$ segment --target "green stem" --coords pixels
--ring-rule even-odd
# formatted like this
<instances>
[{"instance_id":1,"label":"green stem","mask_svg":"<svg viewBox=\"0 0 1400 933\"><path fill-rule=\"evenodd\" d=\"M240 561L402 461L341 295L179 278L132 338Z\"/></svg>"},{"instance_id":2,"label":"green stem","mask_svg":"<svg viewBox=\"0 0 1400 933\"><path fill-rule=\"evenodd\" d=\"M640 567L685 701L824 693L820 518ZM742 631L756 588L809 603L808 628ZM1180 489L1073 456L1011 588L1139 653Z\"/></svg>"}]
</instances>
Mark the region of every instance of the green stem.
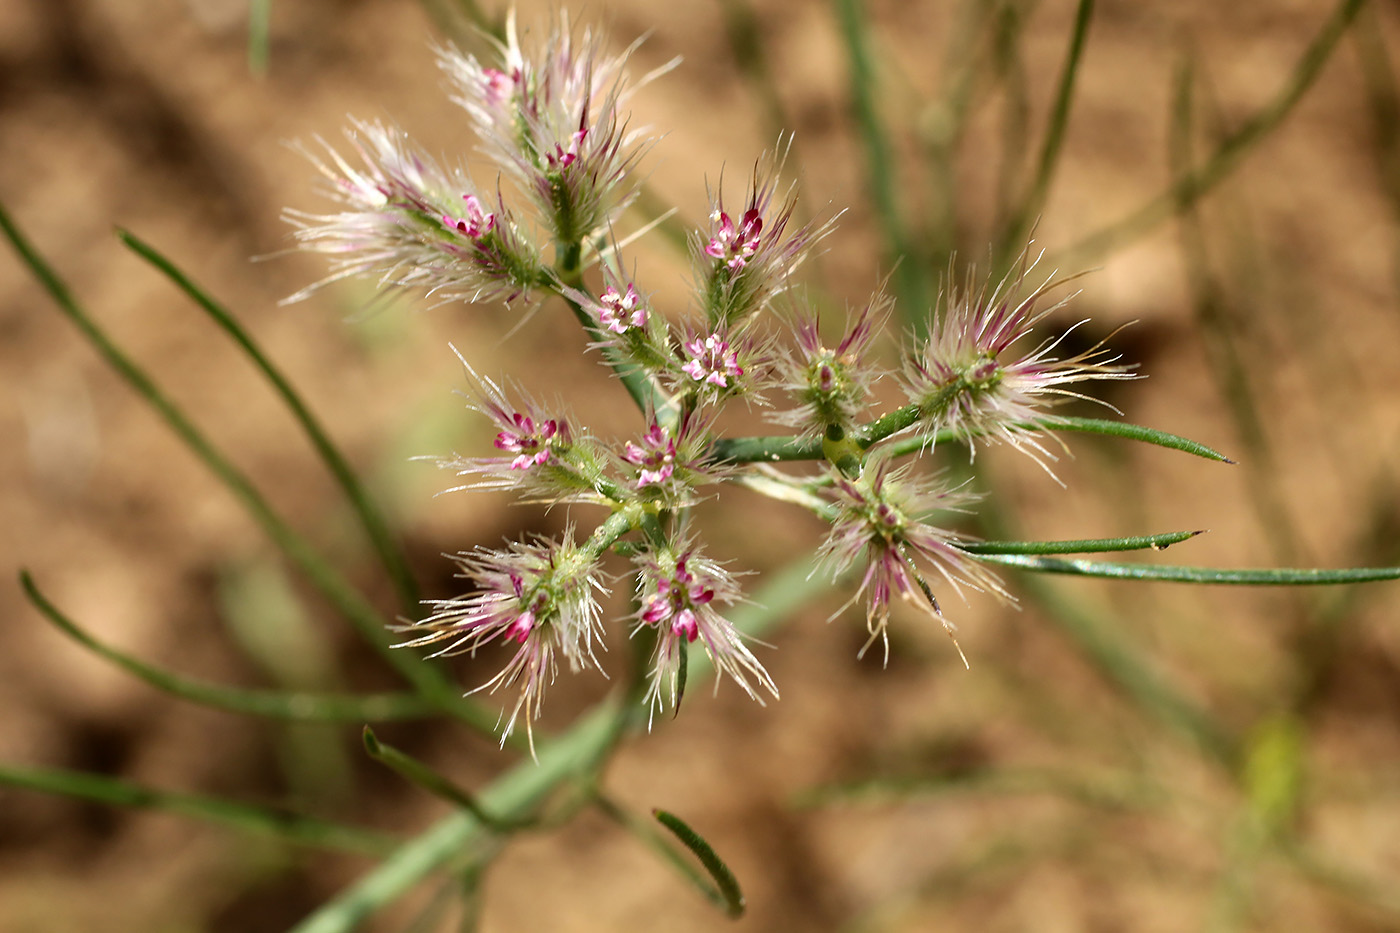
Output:
<instances>
[{"instance_id":1,"label":"green stem","mask_svg":"<svg viewBox=\"0 0 1400 933\"><path fill-rule=\"evenodd\" d=\"M393 852L397 841L394 837L370 830L255 806L217 797L158 790L107 776L59 769L0 766L0 785L77 798L112 806L154 810L227 826L247 833L272 837L286 843L380 857Z\"/></svg>"},{"instance_id":2,"label":"green stem","mask_svg":"<svg viewBox=\"0 0 1400 933\"><path fill-rule=\"evenodd\" d=\"M1341 0L1302 56L1287 82L1273 99L1220 144L1215 151L1199 168L1175 181L1168 189L1125 217L1087 236L1055 259L1054 266L1081 267L1106 252L1129 243L1176 214L1185 206L1198 201L1232 173L1254 149L1280 125L1316 80L1352 21L1365 4L1366 0Z\"/></svg>"},{"instance_id":3,"label":"green stem","mask_svg":"<svg viewBox=\"0 0 1400 933\"><path fill-rule=\"evenodd\" d=\"M28 599L59 630L85 648L159 690L204 706L233 713L297 721L342 721L361 722L430 717L440 709L424 697L415 693L390 693L344 696L237 688L189 678L151 665L117 650L98 640L66 616L43 595L27 571L21 571L20 582ZM486 732L494 728L494 719L482 710L473 724Z\"/></svg>"},{"instance_id":4,"label":"green stem","mask_svg":"<svg viewBox=\"0 0 1400 933\"><path fill-rule=\"evenodd\" d=\"M867 179L878 222L882 230L891 262L897 262L897 288L902 307L907 309L915 326L926 326L925 310L927 306L924 284L912 241L898 210L897 181L894 169L895 161L885 128L877 111L875 90L878 82L875 77L867 25L870 20L860 0L835 0L835 7L848 61L851 104L866 153Z\"/></svg>"},{"instance_id":5,"label":"green stem","mask_svg":"<svg viewBox=\"0 0 1400 933\"><path fill-rule=\"evenodd\" d=\"M459 811L444 819L391 854L352 887L326 903L292 929L291 933L350 933L377 909L393 902L428 875L448 864L473 842L480 843L494 831L471 812ZM587 768L616 741L622 720L613 706L609 705L592 710L566 734L542 747L538 763L525 760L491 785L479 798L480 806L504 820L520 819L533 812L554 789Z\"/></svg>"},{"instance_id":6,"label":"green stem","mask_svg":"<svg viewBox=\"0 0 1400 933\"><path fill-rule=\"evenodd\" d=\"M162 418L170 429L233 495L242 507L305 576L403 678L445 710L475 723L487 718L483 710L457 696L455 687L438 671L409 654L392 650L385 621L373 606L304 539L282 520L252 483L199 430L183 411L160 390L146 372L122 351L78 303L65 283L24 237L0 205L0 230L66 317L78 328L106 363Z\"/></svg>"},{"instance_id":7,"label":"green stem","mask_svg":"<svg viewBox=\"0 0 1400 933\"><path fill-rule=\"evenodd\" d=\"M1004 230L999 252L1000 266L1026 246L1024 242L1045 204L1059 158L1073 100L1076 80L1094 10L1094 0L1079 0L1072 33L1062 68L1055 98L1033 180L1028 192Z\"/></svg>"},{"instance_id":8,"label":"green stem","mask_svg":"<svg viewBox=\"0 0 1400 933\"><path fill-rule=\"evenodd\" d=\"M395 540L388 523L374 504L347 461L285 376L267 357L248 332L226 308L196 284L162 254L128 231L118 229L117 234L123 243L154 266L207 313L220 328L241 348L272 386L296 420L322 460L341 488L398 592L402 611L410 617L420 609L418 588L406 558Z\"/></svg>"}]
</instances>

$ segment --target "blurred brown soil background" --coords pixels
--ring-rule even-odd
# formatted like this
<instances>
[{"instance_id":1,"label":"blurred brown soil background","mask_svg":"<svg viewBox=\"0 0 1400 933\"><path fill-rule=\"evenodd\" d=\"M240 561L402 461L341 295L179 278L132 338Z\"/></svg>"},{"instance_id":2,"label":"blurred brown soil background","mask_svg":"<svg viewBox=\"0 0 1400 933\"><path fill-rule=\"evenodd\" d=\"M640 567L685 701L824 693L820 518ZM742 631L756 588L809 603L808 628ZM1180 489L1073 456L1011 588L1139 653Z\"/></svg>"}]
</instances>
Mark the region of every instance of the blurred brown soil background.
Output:
<instances>
[{"instance_id":1,"label":"blurred brown soil background","mask_svg":"<svg viewBox=\"0 0 1400 933\"><path fill-rule=\"evenodd\" d=\"M227 0L21 0L0 5L0 198L93 312L297 525L351 568L386 612L393 604L327 476L264 383L200 313L111 236L114 225L137 232L228 304L293 380L395 514L429 596L455 592L443 553L561 526L565 518L488 495L434 496L451 478L408 456L470 450L490 440L453 392L463 384L449 341L489 374L512 373L544 398L565 393L585 423L611 435L636 430L622 397L551 304L513 334L517 311L397 302L365 311L368 290L338 287L290 308L277 302L325 273L316 256L269 257L289 246L282 206L320 209L312 169L285 141L338 140L347 115L395 120L431 152L468 153L472 144L433 64L431 20L409 0L274 2L270 72L259 80L246 67L246 4ZM864 635L858 618L824 621L846 596L835 592L773 636L761 654L784 694L765 710L731 689L692 689L682 714L619 755L607 783L621 802L678 811L725 854L747 889L746 930L977 930L1400 929L1400 914L1299 873L1280 857L1259 857L1244 879L1252 905L1237 916L1225 904L1249 806L1236 781L1178 733L1132 706L1038 611L948 598L972 671L922 618L899 616L890 666L854 658ZM1072 436L1060 487L1020 456L988 453L1003 507L1032 539L1212 529L1160 559L1221 566L1395 564L1400 390L1395 123L1365 78L1376 47L1396 50L1396 8L1367 9L1294 115L1202 207L1214 298L1240 343L1272 457L1247 459L1204 337L1176 223L1101 258L1063 319L1094 318L1096 334L1136 320L1114 343L1151 378L1114 388L1125 418L1201 440L1245 460L1232 468L1153 448ZM14 576L24 566L58 605L110 643L178 671L241 685L274 682L227 619L234 582L276 567L267 542L234 502L80 338L7 250L0 265L0 762L78 768L162 787L280 803L405 834L427 826L445 807L362 759L357 728L297 732L172 701L65 641L26 604ZM1304 726L1307 800L1294 828L1312 849L1383 885L1400 873L1400 588L1298 593L1072 581L1055 590L1104 614L1228 728L1242 735L1290 710ZM0 790L0 931L283 930L365 870L363 859L292 850L160 813L118 811L27 792ZM1156 195L1168 183L1167 134L1173 71L1190 48L1204 89L1203 133L1227 132L1273 97L1331 7L1315 0L1234 5L1175 2L1103 3L1093 27L1061 166L1036 237L1057 252ZM633 119L666 132L649 161L653 190L691 221L704 217L706 177L739 180L772 139L765 111L734 63L718 1L668 5L612 0L573 10L576 20L605 26L618 49L645 32L634 74L683 55L680 68L636 94ZM621 830L587 812L563 830L524 836L488 872L482 930L713 930L724 919ZM757 12L779 98L796 134L808 211L848 210L811 275L840 302L861 303L888 269L863 190L863 155L848 112L844 53L826 4L758 3ZM816 785L877 774L958 773L987 767L1130 778L1148 802L964 793L803 809L794 802ZM887 118L935 135L951 17L944 4L871 2ZM815 522L745 502L704 512L712 553L761 572L816 541ZM981 104L960 160L959 243L986 250L1006 104L995 94ZM387 724L380 734L478 788L514 758L461 728ZM1029 10L1024 50L1032 141L1039 139L1074 7L1059 0ZM350 687L393 686L312 598L311 622ZM671 308L684 302L684 261L659 243L635 250L640 280ZM599 678L564 678L550 695L546 724L559 727L608 688ZM1349 599L1323 645L1307 639L1308 618ZM369 929L405 930L408 913L390 910ZM520 20L539 24L556 3L526 3Z\"/></svg>"}]
</instances>

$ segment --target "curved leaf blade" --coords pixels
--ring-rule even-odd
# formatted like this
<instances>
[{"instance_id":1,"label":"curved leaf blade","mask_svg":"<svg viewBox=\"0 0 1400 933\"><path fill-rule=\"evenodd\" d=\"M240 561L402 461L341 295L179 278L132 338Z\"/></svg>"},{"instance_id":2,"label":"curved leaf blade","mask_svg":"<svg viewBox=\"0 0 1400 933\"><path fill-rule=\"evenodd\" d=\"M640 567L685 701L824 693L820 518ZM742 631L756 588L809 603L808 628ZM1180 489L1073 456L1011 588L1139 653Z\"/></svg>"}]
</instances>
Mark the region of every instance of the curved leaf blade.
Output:
<instances>
[{"instance_id":1,"label":"curved leaf blade","mask_svg":"<svg viewBox=\"0 0 1400 933\"><path fill-rule=\"evenodd\" d=\"M737 918L745 912L745 901L737 880L730 869L714 851L707 841L675 814L655 808L652 815L695 855L717 886L717 891L707 892L709 896L725 909L728 917Z\"/></svg>"},{"instance_id":2,"label":"curved leaf blade","mask_svg":"<svg viewBox=\"0 0 1400 933\"><path fill-rule=\"evenodd\" d=\"M27 571L20 571L20 582L28 600L46 619L64 634L85 648L159 690L204 706L233 713L296 721L378 721L429 717L438 712L439 708L420 695L409 693L392 693L338 696L230 687L188 677L157 667L118 650L99 640L65 615L44 596Z\"/></svg>"},{"instance_id":3,"label":"curved leaf blade","mask_svg":"<svg viewBox=\"0 0 1400 933\"><path fill-rule=\"evenodd\" d=\"M978 554L981 560L1036 572L1093 577L1213 585L1290 586L1357 584L1400 579L1400 567L1326 569L1322 568L1257 568L1237 569L1101 562L1019 554Z\"/></svg>"},{"instance_id":4,"label":"curved leaf blade","mask_svg":"<svg viewBox=\"0 0 1400 933\"><path fill-rule=\"evenodd\" d=\"M352 852L377 857L384 856L395 850L400 840L374 831L243 803L218 797L160 790L103 775L63 769L0 766L0 785L81 799L118 807L157 810L231 827L244 832L273 837L290 844Z\"/></svg>"}]
</instances>

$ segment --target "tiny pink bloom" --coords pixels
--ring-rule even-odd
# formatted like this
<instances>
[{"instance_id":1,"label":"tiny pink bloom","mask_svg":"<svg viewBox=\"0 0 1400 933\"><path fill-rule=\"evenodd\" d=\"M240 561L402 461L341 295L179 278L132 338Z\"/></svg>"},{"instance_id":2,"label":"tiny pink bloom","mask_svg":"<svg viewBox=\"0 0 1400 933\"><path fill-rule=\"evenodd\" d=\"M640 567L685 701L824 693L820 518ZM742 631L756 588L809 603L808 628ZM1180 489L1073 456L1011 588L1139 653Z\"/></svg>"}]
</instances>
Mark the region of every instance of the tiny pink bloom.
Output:
<instances>
[{"instance_id":1,"label":"tiny pink bloom","mask_svg":"<svg viewBox=\"0 0 1400 933\"><path fill-rule=\"evenodd\" d=\"M638 487L663 484L671 478L675 470L677 451L676 442L661 424L653 424L643 438L643 446L628 441L625 446L624 459L634 465L642 467L637 480Z\"/></svg>"},{"instance_id":2,"label":"tiny pink bloom","mask_svg":"<svg viewBox=\"0 0 1400 933\"><path fill-rule=\"evenodd\" d=\"M977 497L969 493L940 487L931 481L912 478L908 467L894 470L887 459L868 464L858 480L836 474L831 492L836 509L831 531L818 552L837 575L864 562L865 570L857 591L847 606L864 595L867 599L867 627L870 637L861 653L877 640L883 641L888 654L887 625L894 596L935 616L952 635L953 625L945 618L915 563L916 559L938 575L961 596L964 585L1010 600L995 574L962 549L959 536L923 521L931 510L961 511Z\"/></svg>"},{"instance_id":3,"label":"tiny pink bloom","mask_svg":"<svg viewBox=\"0 0 1400 933\"><path fill-rule=\"evenodd\" d=\"M745 370L738 364L737 354L719 334L712 334L702 339L697 337L685 343L684 347L690 358L681 369L696 382L708 383L719 388L729 388L731 378L742 376Z\"/></svg>"},{"instance_id":4,"label":"tiny pink bloom","mask_svg":"<svg viewBox=\"0 0 1400 933\"><path fill-rule=\"evenodd\" d=\"M1028 455L1054 477L1047 462L1057 459L1041 442L1054 419L1045 410L1068 398L1090 398L1077 390L1080 382L1138 378L1127 365L1119 364L1102 343L1064 359L1055 353L1068 334L1034 343L1035 327L1069 298L1042 309L1035 304L1062 281L1052 277L1025 297L1016 298L1036 261L1023 252L1019 266L994 288L949 287L922 349L905 364L904 387L910 401L923 407L929 428L956 432L975 454L977 441L1002 441Z\"/></svg>"},{"instance_id":5,"label":"tiny pink bloom","mask_svg":"<svg viewBox=\"0 0 1400 933\"><path fill-rule=\"evenodd\" d=\"M466 215L460 218L455 218L445 214L442 219L445 225L462 233L474 241L480 240L496 228L496 215L485 210L481 202L474 194L462 195L466 205Z\"/></svg>"},{"instance_id":6,"label":"tiny pink bloom","mask_svg":"<svg viewBox=\"0 0 1400 933\"><path fill-rule=\"evenodd\" d=\"M482 97L485 102L493 106L499 106L507 101L514 95L520 79L521 73L519 69L514 69L512 74L493 68L486 67L480 69L480 75L482 87Z\"/></svg>"},{"instance_id":7,"label":"tiny pink bloom","mask_svg":"<svg viewBox=\"0 0 1400 933\"><path fill-rule=\"evenodd\" d=\"M556 419L544 420L537 428L535 420L525 413L516 412L509 415L511 426L499 432L493 443L499 449L518 454L509 467L514 470L523 470L548 462L551 455L550 443L561 433L561 422Z\"/></svg>"},{"instance_id":8,"label":"tiny pink bloom","mask_svg":"<svg viewBox=\"0 0 1400 933\"><path fill-rule=\"evenodd\" d=\"M626 286L625 293L620 294L614 286L609 285L600 297L599 318L601 324L614 333L623 335L629 328L645 326L647 319L647 309L630 281Z\"/></svg>"},{"instance_id":9,"label":"tiny pink bloom","mask_svg":"<svg viewBox=\"0 0 1400 933\"><path fill-rule=\"evenodd\" d=\"M756 208L750 208L744 214L737 229L728 214L719 209L711 213L711 221L719 226L705 249L705 254L724 261L727 268L736 273L744 268L760 247L760 235L763 225L761 214Z\"/></svg>"}]
</instances>

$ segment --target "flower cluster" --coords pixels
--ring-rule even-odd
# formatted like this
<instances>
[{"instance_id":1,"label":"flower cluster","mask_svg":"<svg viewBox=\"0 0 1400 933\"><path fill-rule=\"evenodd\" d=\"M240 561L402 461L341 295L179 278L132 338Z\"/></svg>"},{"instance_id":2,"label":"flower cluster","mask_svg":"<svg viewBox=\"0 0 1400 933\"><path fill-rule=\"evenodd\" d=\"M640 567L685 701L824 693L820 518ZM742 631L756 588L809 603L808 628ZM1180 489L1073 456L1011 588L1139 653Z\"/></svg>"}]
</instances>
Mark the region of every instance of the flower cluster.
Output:
<instances>
[{"instance_id":1,"label":"flower cluster","mask_svg":"<svg viewBox=\"0 0 1400 933\"><path fill-rule=\"evenodd\" d=\"M756 688L762 688L776 698L779 692L768 673L748 648L736 628L719 611L719 607L735 603L741 596L732 575L685 543L678 554L669 548L639 557L637 626L634 632L653 630L656 644L651 677L644 698L653 712L669 701L673 709L679 702L680 673L687 647L698 641L717 670L733 679L753 700L763 703Z\"/></svg>"},{"instance_id":2,"label":"flower cluster","mask_svg":"<svg viewBox=\"0 0 1400 933\"><path fill-rule=\"evenodd\" d=\"M466 365L469 403L491 426L480 453L438 459L464 480L458 489L505 489L534 502L601 505L607 516L587 535L470 552L454 558L473 589L466 596L430 601L428 617L408 627L410 646L443 645L438 655L473 654L494 644L510 652L505 668L477 689L519 688L505 731L522 717L530 731L561 657L574 669L596 667L604 561L626 559L636 603L628 618L641 673L628 685L650 714L682 700L689 647L698 644L715 670L757 701L778 688L726 613L741 599L735 577L704 553L692 530L691 509L731 482L809 509L831 525L817 552L834 575L859 580L846 606L864 600L868 642L884 644L896 605L909 605L953 633L934 588L1011 598L961 535L940 525L977 502L966 488L947 488L925 466L937 437L952 438L972 450L982 440L1005 441L1043 465L1052 458L1040 441L1056 423L1046 409L1091 380L1133 378L1100 347L1064 359L1055 356L1058 340L1035 342L1034 331L1057 306L1037 309L1055 278L1020 298L1031 263L1027 257L992 291L950 288L897 378L909 404L882 413L876 387L887 374L877 343L895 305L881 287L829 343L815 313L792 296L793 275L832 228L835 218L797 224L795 185L781 180L790 137L757 162L740 202L726 201L722 181L709 189L710 213L691 230L692 287L688 309L659 307L634 271L627 273L613 227L639 188L638 163L654 141L621 110L632 89L624 72L635 48L607 55L601 37L561 20L539 40L523 42L513 16L488 62L450 47L438 51L457 102L507 184L488 196L460 169L446 170L414 148L398 130L357 122L348 133L356 163L332 151L317 163L343 210L323 215L288 212L302 246L334 256L330 281L359 274L447 299L513 298L525 292L561 297L584 331L580 347L595 351L636 403L643 422L625 438L600 437L562 406L539 403L513 382L496 382ZM770 407L770 419L793 430L786 438L722 436L725 407L738 400ZM816 472L780 470L782 460L820 460ZM553 262L541 260L545 242L554 245Z\"/></svg>"},{"instance_id":3,"label":"flower cluster","mask_svg":"<svg viewBox=\"0 0 1400 933\"><path fill-rule=\"evenodd\" d=\"M531 734L545 690L555 677L561 655L575 672L585 666L600 667L592 646L599 630L599 607L593 591L601 589L594 559L567 536L560 542L515 543L507 550L483 550L459 554L454 558L463 576L475 582L478 592L458 598L427 601L432 613L408 630L415 634L405 646L427 646L446 642L433 656L472 654L493 643L503 643L511 654L505 668L477 690L520 685L520 693L502 735L508 735L523 711L527 733Z\"/></svg>"}]
</instances>

